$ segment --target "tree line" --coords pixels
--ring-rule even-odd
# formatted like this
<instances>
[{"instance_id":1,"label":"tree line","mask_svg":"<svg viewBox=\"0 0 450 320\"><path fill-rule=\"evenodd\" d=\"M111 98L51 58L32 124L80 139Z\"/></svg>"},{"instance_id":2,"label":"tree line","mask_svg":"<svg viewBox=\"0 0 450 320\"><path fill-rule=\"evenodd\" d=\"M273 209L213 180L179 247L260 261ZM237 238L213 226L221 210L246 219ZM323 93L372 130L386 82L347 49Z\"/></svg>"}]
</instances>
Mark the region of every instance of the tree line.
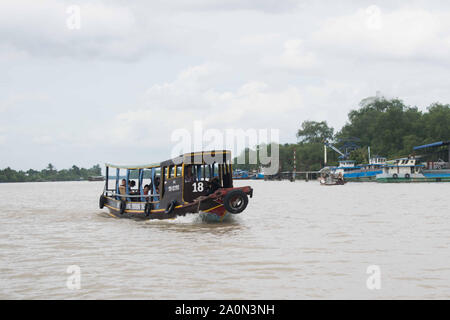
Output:
<instances>
[{"instance_id":1,"label":"tree line","mask_svg":"<svg viewBox=\"0 0 450 320\"><path fill-rule=\"evenodd\" d=\"M14 170L9 167L0 171L0 182L34 182L57 181L75 181L86 180L90 176L101 176L101 168L98 164L88 169L84 168L80 168L74 165L69 169L65 169L57 170L51 163L46 168L40 171L31 169L24 171L18 171Z\"/></svg>"},{"instance_id":2,"label":"tree line","mask_svg":"<svg viewBox=\"0 0 450 320\"><path fill-rule=\"evenodd\" d=\"M368 163L368 147L370 147L372 156L376 154L390 159L412 155L414 146L440 141L450 141L450 104L433 103L424 112L415 107L405 105L401 99L388 99L380 97L370 97L361 101L358 108L349 112L347 123L337 132L324 121L304 121L297 132L298 143L292 144L279 144L280 171L290 171L294 168L293 157L294 150L296 154L296 171L318 171L324 166L324 141L330 142L340 150L350 146L354 148L349 157L359 163ZM328 148L328 165L337 165L339 154ZM259 169L259 164L237 164L236 158L234 167L246 170L255 170ZM247 148L240 156L248 158L248 154L255 151ZM266 146L256 146L257 149Z\"/></svg>"}]
</instances>

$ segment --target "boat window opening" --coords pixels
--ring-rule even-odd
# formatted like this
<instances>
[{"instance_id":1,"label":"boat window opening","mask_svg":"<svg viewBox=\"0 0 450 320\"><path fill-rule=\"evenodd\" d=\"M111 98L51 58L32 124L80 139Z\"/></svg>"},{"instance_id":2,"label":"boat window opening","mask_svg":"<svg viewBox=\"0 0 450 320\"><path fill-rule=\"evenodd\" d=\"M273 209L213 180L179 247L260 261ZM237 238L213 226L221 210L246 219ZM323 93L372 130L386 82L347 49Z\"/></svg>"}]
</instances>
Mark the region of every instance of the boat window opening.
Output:
<instances>
[{"instance_id":1,"label":"boat window opening","mask_svg":"<svg viewBox=\"0 0 450 320\"><path fill-rule=\"evenodd\" d=\"M163 173L161 168L154 168L156 169L152 169L152 182L151 187L152 185L151 191L152 189L152 194L159 195L154 197L153 198L154 201L161 199L160 198L159 196L160 192L161 177ZM157 207L159 208L159 204Z\"/></svg>"},{"instance_id":2,"label":"boat window opening","mask_svg":"<svg viewBox=\"0 0 450 320\"><path fill-rule=\"evenodd\" d=\"M120 200L127 200L127 197L126 197L129 184L128 179L129 181L129 170L119 170L119 182L117 195L118 194L122 195L117 199Z\"/></svg>"},{"instance_id":3,"label":"boat window opening","mask_svg":"<svg viewBox=\"0 0 450 320\"><path fill-rule=\"evenodd\" d=\"M116 178L115 193L118 194L120 193L119 189L120 183L120 169L117 168L116 171ZM117 196L116 195L116 200L120 200L121 199Z\"/></svg>"},{"instance_id":4,"label":"boat window opening","mask_svg":"<svg viewBox=\"0 0 450 320\"><path fill-rule=\"evenodd\" d=\"M159 180L160 180L162 172L161 168L156 168L155 170L154 168L155 180L157 179L155 178L159 178Z\"/></svg>"},{"instance_id":5,"label":"boat window opening","mask_svg":"<svg viewBox=\"0 0 450 320\"><path fill-rule=\"evenodd\" d=\"M121 186L122 190L122 194L127 195L129 194L130 184L130 170L128 169L126 169L125 188L123 185ZM127 197L128 198L124 198L128 201L131 201L131 199Z\"/></svg>"},{"instance_id":6,"label":"boat window opening","mask_svg":"<svg viewBox=\"0 0 450 320\"><path fill-rule=\"evenodd\" d=\"M143 193L143 186L142 182L143 178L143 169L139 169L138 172L138 185L137 191L142 197Z\"/></svg>"},{"instance_id":7,"label":"boat window opening","mask_svg":"<svg viewBox=\"0 0 450 320\"><path fill-rule=\"evenodd\" d=\"M141 193L141 201L144 202L148 200L153 200L147 198L146 195L151 194L153 194L152 187L152 181L151 177L152 171L151 169L143 169L142 172L142 176L141 189L140 187Z\"/></svg>"},{"instance_id":8,"label":"boat window opening","mask_svg":"<svg viewBox=\"0 0 450 320\"><path fill-rule=\"evenodd\" d=\"M115 192L116 188L117 188L116 183L116 176L115 174L116 170L112 168L106 167L105 187L105 190L111 192L109 193Z\"/></svg>"},{"instance_id":9,"label":"boat window opening","mask_svg":"<svg viewBox=\"0 0 450 320\"><path fill-rule=\"evenodd\" d=\"M224 173L224 167L226 167L222 164L219 164L218 167L218 175L221 186L223 187L223 181L224 183L223 175L224 177L223 171Z\"/></svg>"},{"instance_id":10,"label":"boat window opening","mask_svg":"<svg viewBox=\"0 0 450 320\"><path fill-rule=\"evenodd\" d=\"M222 189L223 185L223 172L222 174L223 168L223 164L215 163L212 166L212 177L213 177L218 181L218 185L216 182L216 185L220 186Z\"/></svg>"},{"instance_id":11,"label":"boat window opening","mask_svg":"<svg viewBox=\"0 0 450 320\"><path fill-rule=\"evenodd\" d=\"M196 166L194 165L185 165L185 176L186 178L186 173L189 171L191 171L192 177L192 181L197 181L197 173Z\"/></svg>"},{"instance_id":12,"label":"boat window opening","mask_svg":"<svg viewBox=\"0 0 450 320\"><path fill-rule=\"evenodd\" d=\"M200 165L197 167L198 173L199 171L198 178L199 178L198 181L204 181L205 179L206 174L205 171L205 167L204 165Z\"/></svg>"},{"instance_id":13,"label":"boat window opening","mask_svg":"<svg viewBox=\"0 0 450 320\"><path fill-rule=\"evenodd\" d=\"M212 165L205 165L205 169L207 174L205 178L206 178L207 181L210 181L212 177Z\"/></svg>"},{"instance_id":14,"label":"boat window opening","mask_svg":"<svg viewBox=\"0 0 450 320\"><path fill-rule=\"evenodd\" d=\"M212 170L211 165L204 165L204 170L205 174L204 176L204 180L207 181L211 180L212 174Z\"/></svg>"},{"instance_id":15,"label":"boat window opening","mask_svg":"<svg viewBox=\"0 0 450 320\"><path fill-rule=\"evenodd\" d=\"M222 171L223 170L223 166L225 165L216 163L215 166L216 170L215 168L215 176L217 176L221 179L219 180L222 180L221 175L221 171L220 171L222 167Z\"/></svg>"},{"instance_id":16,"label":"boat window opening","mask_svg":"<svg viewBox=\"0 0 450 320\"><path fill-rule=\"evenodd\" d=\"M204 178L204 173L203 166L201 165L197 165L196 169L197 171L197 181L202 181Z\"/></svg>"},{"instance_id":17,"label":"boat window opening","mask_svg":"<svg viewBox=\"0 0 450 320\"><path fill-rule=\"evenodd\" d=\"M109 167L106 167L105 172L105 177L106 175L105 182L105 190L108 191L109 177Z\"/></svg>"},{"instance_id":18,"label":"boat window opening","mask_svg":"<svg viewBox=\"0 0 450 320\"><path fill-rule=\"evenodd\" d=\"M138 181L139 183L139 169L127 169L126 193L128 195L132 195L134 196L139 194L139 189L138 191L139 186ZM133 197L127 197L128 201L136 201L140 199Z\"/></svg>"},{"instance_id":19,"label":"boat window opening","mask_svg":"<svg viewBox=\"0 0 450 320\"><path fill-rule=\"evenodd\" d=\"M158 192L162 199L164 197L165 185L167 184L167 180L168 168L166 167L161 167L161 177L160 182L158 188Z\"/></svg>"},{"instance_id":20,"label":"boat window opening","mask_svg":"<svg viewBox=\"0 0 450 320\"><path fill-rule=\"evenodd\" d=\"M167 179L170 179L175 177L175 167L176 166L172 165L168 167L167 172Z\"/></svg>"},{"instance_id":21,"label":"boat window opening","mask_svg":"<svg viewBox=\"0 0 450 320\"><path fill-rule=\"evenodd\" d=\"M221 164L215 164L214 167L214 176L219 178L219 180L223 180L221 179L222 175L222 171L223 165Z\"/></svg>"},{"instance_id":22,"label":"boat window opening","mask_svg":"<svg viewBox=\"0 0 450 320\"><path fill-rule=\"evenodd\" d=\"M195 181L200 181L201 179L201 166L199 165L195 165L194 167L193 165L193 169L194 177Z\"/></svg>"},{"instance_id":23,"label":"boat window opening","mask_svg":"<svg viewBox=\"0 0 450 320\"><path fill-rule=\"evenodd\" d=\"M176 177L181 177L182 175L182 166L176 166Z\"/></svg>"},{"instance_id":24,"label":"boat window opening","mask_svg":"<svg viewBox=\"0 0 450 320\"><path fill-rule=\"evenodd\" d=\"M204 164L202 167L203 177L203 181L209 180L210 174L211 174L211 170L208 165Z\"/></svg>"},{"instance_id":25,"label":"boat window opening","mask_svg":"<svg viewBox=\"0 0 450 320\"><path fill-rule=\"evenodd\" d=\"M185 165L184 168L184 179L185 183L191 183L195 181L196 181L196 176L195 172L196 167L191 165Z\"/></svg>"},{"instance_id":26,"label":"boat window opening","mask_svg":"<svg viewBox=\"0 0 450 320\"><path fill-rule=\"evenodd\" d=\"M200 165L196 165L198 166L195 166L195 173L194 178L195 176L196 181L201 181L202 179L202 169Z\"/></svg>"},{"instance_id":27,"label":"boat window opening","mask_svg":"<svg viewBox=\"0 0 450 320\"><path fill-rule=\"evenodd\" d=\"M224 166L225 169L222 180L223 186L225 188L231 188L233 187L232 172L232 165L230 160L227 165L226 163Z\"/></svg>"}]
</instances>

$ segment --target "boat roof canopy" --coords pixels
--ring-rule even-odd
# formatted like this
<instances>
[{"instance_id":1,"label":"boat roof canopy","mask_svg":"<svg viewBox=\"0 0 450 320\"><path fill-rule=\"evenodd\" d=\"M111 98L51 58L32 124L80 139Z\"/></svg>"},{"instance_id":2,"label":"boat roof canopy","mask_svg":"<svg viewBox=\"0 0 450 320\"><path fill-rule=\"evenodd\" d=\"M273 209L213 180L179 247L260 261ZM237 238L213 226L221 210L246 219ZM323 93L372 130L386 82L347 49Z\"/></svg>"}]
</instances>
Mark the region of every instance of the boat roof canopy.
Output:
<instances>
[{"instance_id":1,"label":"boat roof canopy","mask_svg":"<svg viewBox=\"0 0 450 320\"><path fill-rule=\"evenodd\" d=\"M184 163L187 164L205 164L222 163L226 163L226 161L231 161L231 151L225 150L213 151L208 151L187 153L179 156L175 158L159 163L154 164L136 165L118 165L107 163L106 162L105 166L110 168L125 169L135 170L136 169L148 169L155 168L163 166L180 165Z\"/></svg>"},{"instance_id":2,"label":"boat roof canopy","mask_svg":"<svg viewBox=\"0 0 450 320\"><path fill-rule=\"evenodd\" d=\"M160 167L160 164L156 164L138 165L118 165L106 163L105 166L110 168L125 169L149 169L153 168Z\"/></svg>"},{"instance_id":3,"label":"boat roof canopy","mask_svg":"<svg viewBox=\"0 0 450 320\"><path fill-rule=\"evenodd\" d=\"M450 145L450 141L440 141L442 142L437 142L430 144L419 146L414 147L413 149L415 150L419 150L432 147L437 147L445 145Z\"/></svg>"},{"instance_id":4,"label":"boat roof canopy","mask_svg":"<svg viewBox=\"0 0 450 320\"><path fill-rule=\"evenodd\" d=\"M201 164L226 163L227 161L231 161L231 151L227 150L215 150L211 151L207 151L187 153L175 158L162 162L160 166L165 166L187 164Z\"/></svg>"}]
</instances>

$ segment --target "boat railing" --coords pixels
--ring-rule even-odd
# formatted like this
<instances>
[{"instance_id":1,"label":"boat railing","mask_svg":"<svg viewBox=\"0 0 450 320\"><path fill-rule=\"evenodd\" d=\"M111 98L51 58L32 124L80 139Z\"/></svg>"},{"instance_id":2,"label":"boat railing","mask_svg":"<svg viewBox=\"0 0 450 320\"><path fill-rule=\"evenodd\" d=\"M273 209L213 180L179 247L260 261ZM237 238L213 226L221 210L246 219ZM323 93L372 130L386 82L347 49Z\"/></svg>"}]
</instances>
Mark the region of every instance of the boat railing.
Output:
<instances>
[{"instance_id":1,"label":"boat railing","mask_svg":"<svg viewBox=\"0 0 450 320\"><path fill-rule=\"evenodd\" d=\"M112 197L131 198L139 198L150 199L155 200L152 198L158 198L161 196L158 194L150 194L146 195L134 194L122 194L114 192L108 191L106 194L106 196ZM151 203L158 203L161 201L157 200L159 201L151 201Z\"/></svg>"}]
</instances>

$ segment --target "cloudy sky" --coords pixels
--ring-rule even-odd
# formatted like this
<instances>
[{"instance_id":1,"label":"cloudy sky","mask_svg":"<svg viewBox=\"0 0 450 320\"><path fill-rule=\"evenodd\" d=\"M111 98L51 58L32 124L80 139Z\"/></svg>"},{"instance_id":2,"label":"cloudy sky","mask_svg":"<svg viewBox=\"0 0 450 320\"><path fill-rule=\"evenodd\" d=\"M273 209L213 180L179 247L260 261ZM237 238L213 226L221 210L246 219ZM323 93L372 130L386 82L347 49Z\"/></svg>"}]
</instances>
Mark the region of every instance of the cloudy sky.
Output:
<instances>
[{"instance_id":1,"label":"cloudy sky","mask_svg":"<svg viewBox=\"0 0 450 320\"><path fill-rule=\"evenodd\" d=\"M337 130L345 123L348 111L357 107L360 100L379 92L388 97L400 97L408 104L424 109L433 102L450 102L450 1L407 1L227 0L170 0L105 1L87 0L72 1L54 0L1 0L0 8L0 168L10 166L16 169L43 169L50 161L58 168L69 167L73 164L84 166L107 162L138 163L159 161L169 157L172 149L171 134L176 129L192 130L194 120L202 120L205 128L280 129L280 142L294 142L296 131L304 120L325 120Z\"/></svg>"}]
</instances>

